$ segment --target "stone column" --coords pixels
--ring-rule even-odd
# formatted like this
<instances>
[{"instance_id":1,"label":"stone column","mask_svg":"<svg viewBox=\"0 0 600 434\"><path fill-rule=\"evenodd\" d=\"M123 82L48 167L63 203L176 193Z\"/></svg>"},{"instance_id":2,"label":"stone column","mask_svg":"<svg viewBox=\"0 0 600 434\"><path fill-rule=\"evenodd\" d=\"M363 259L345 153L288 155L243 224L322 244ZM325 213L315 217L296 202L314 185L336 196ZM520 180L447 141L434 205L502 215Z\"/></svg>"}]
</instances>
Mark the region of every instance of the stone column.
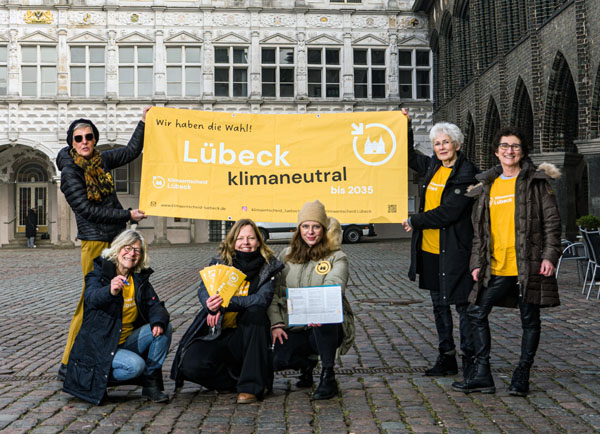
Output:
<instances>
[{"instance_id":1,"label":"stone column","mask_svg":"<svg viewBox=\"0 0 600 434\"><path fill-rule=\"evenodd\" d=\"M57 222L57 239L56 246L59 248L70 248L74 246L74 244L70 236L71 217L72 211L65 198L64 195L60 189L60 178L57 177L56 182L56 186Z\"/></svg>"},{"instance_id":2,"label":"stone column","mask_svg":"<svg viewBox=\"0 0 600 434\"><path fill-rule=\"evenodd\" d=\"M167 217L154 217L154 239L151 244L154 245L169 245L171 244L167 237Z\"/></svg>"},{"instance_id":3,"label":"stone column","mask_svg":"<svg viewBox=\"0 0 600 434\"><path fill-rule=\"evenodd\" d=\"M353 86L354 82L353 73L353 60L352 37L352 22L351 24L352 15L352 11L343 11L343 40L342 59L343 95L343 99L354 99L354 91Z\"/></svg>"},{"instance_id":4,"label":"stone column","mask_svg":"<svg viewBox=\"0 0 600 434\"><path fill-rule=\"evenodd\" d=\"M58 46L57 55L58 59L57 70L58 79L57 86L57 98L63 98L69 96L69 84L68 80L69 66L68 58L69 60L69 48L67 45L67 31L65 27L58 30Z\"/></svg>"},{"instance_id":5,"label":"stone column","mask_svg":"<svg viewBox=\"0 0 600 434\"><path fill-rule=\"evenodd\" d=\"M582 154L587 166L588 186L588 213L600 217L600 138L593 139L574 141L580 154Z\"/></svg>"},{"instance_id":6,"label":"stone column","mask_svg":"<svg viewBox=\"0 0 600 434\"><path fill-rule=\"evenodd\" d=\"M581 168L583 161L583 156L580 154L564 152L551 152L553 153L534 154L530 157L537 166L544 162L551 163L558 167L562 173L561 177L557 180L551 182L552 187L555 191L561 218L563 237L569 239L574 239L578 233L578 229L575 221L577 217L576 213L577 207L576 203L577 199L577 186L581 177L577 175Z\"/></svg>"}]
</instances>

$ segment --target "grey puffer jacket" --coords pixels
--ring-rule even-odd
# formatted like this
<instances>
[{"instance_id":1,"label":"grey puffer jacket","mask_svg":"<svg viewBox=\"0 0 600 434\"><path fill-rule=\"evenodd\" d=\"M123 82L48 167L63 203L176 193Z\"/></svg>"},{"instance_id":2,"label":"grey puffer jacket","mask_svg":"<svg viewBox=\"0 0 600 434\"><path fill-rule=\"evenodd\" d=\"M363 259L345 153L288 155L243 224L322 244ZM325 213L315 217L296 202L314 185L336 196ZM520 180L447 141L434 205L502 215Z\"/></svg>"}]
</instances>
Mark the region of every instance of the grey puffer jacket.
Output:
<instances>
[{"instance_id":1,"label":"grey puffer jacket","mask_svg":"<svg viewBox=\"0 0 600 434\"><path fill-rule=\"evenodd\" d=\"M60 151L57 157L57 166L61 173L61 190L75 215L78 229L77 238L81 240L111 242L125 227L130 218L130 211L124 209L119 201L115 192L108 196L100 203L88 199L83 170L77 166L69 153L71 147L67 146ZM127 146L123 148L108 150L101 153L103 171L106 172L129 163L139 156L142 151L145 126L144 122L140 121L137 126Z\"/></svg>"},{"instance_id":2,"label":"grey puffer jacket","mask_svg":"<svg viewBox=\"0 0 600 434\"><path fill-rule=\"evenodd\" d=\"M538 168L528 159L524 159L516 182L515 201L515 244L517 256L518 279L520 292L525 302L545 307L558 306L560 303L557 283L554 275L546 277L539 273L542 260L546 259L556 266L561 253L561 223L555 195L548 181L560 178L560 172L553 164L543 163ZM468 195L477 199L472 216L474 235L470 264L471 271L479 267L479 278L469 296L469 302L476 304L480 290L487 286L491 275L491 258L490 241L491 237L489 204L491 187L496 178L503 172L501 166L496 166L477 176L479 183L469 190ZM513 296L498 302L499 306L516 307L518 300Z\"/></svg>"}]
</instances>

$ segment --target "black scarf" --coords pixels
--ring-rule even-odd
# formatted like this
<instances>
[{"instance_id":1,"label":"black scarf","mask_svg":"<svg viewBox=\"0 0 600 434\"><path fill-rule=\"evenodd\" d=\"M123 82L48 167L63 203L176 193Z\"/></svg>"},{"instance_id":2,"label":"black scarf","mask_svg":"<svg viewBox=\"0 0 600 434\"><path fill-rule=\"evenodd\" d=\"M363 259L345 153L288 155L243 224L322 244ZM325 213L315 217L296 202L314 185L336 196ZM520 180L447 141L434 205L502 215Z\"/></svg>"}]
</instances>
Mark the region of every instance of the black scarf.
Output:
<instances>
[{"instance_id":1,"label":"black scarf","mask_svg":"<svg viewBox=\"0 0 600 434\"><path fill-rule=\"evenodd\" d=\"M244 252L235 250L235 255L233 258L233 266L246 274L246 279L250 284L248 294L252 294L255 293L259 282L258 276L265 262L265 260L258 248L255 252Z\"/></svg>"}]
</instances>

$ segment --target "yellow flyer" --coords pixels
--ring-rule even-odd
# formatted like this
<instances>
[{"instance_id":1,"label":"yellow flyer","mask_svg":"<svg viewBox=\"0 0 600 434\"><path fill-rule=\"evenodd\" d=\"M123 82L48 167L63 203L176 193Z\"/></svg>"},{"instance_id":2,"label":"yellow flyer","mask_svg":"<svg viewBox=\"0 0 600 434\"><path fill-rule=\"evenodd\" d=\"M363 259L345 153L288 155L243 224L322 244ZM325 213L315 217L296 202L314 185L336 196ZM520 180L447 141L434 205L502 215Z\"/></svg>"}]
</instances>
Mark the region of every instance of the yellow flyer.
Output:
<instances>
[{"instance_id":1,"label":"yellow flyer","mask_svg":"<svg viewBox=\"0 0 600 434\"><path fill-rule=\"evenodd\" d=\"M407 217L407 119L400 111L296 114L254 114L211 112L154 107L147 114L143 157L140 208L150 215L200 219L235 220L249 217L257 221L277 222L294 221L303 203L317 199L324 203L328 214L343 222L399 223Z\"/></svg>"}]
</instances>

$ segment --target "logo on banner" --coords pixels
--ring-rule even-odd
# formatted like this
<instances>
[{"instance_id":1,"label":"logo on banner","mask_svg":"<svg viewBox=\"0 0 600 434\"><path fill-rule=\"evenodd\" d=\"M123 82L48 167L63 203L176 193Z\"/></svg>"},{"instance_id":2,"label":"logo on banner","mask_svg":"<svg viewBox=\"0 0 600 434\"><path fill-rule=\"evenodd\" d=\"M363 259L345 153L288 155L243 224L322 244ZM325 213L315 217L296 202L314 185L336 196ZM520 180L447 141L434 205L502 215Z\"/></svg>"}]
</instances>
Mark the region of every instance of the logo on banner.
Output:
<instances>
[{"instance_id":1,"label":"logo on banner","mask_svg":"<svg viewBox=\"0 0 600 434\"><path fill-rule=\"evenodd\" d=\"M354 155L364 164L370 166L378 166L387 163L393 156L396 150L396 138L390 128L383 124L379 123L373 123L365 125L362 123L356 124L352 122L352 130L351 135L354 136L353 143Z\"/></svg>"},{"instance_id":2,"label":"logo on banner","mask_svg":"<svg viewBox=\"0 0 600 434\"><path fill-rule=\"evenodd\" d=\"M166 185L165 180L163 177L159 176L153 176L152 183L154 187L160 189L164 187Z\"/></svg>"}]
</instances>

